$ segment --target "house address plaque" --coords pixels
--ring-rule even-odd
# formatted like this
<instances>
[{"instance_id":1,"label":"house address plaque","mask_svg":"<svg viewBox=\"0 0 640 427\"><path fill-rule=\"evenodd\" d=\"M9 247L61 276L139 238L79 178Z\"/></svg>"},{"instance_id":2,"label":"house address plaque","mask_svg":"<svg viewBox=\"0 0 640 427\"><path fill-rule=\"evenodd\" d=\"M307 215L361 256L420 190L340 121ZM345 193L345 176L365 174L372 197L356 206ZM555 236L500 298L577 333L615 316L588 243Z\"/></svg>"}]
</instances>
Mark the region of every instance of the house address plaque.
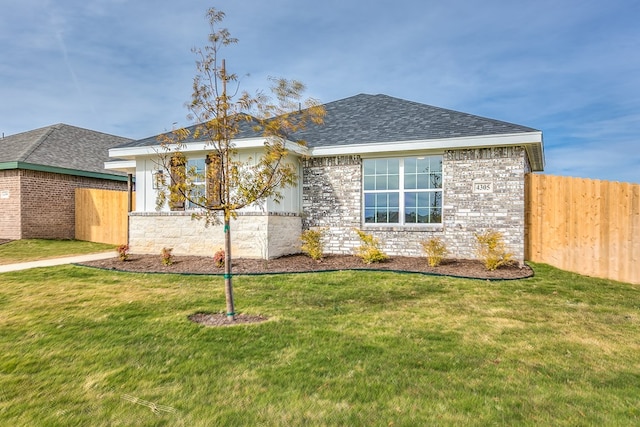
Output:
<instances>
[{"instance_id":1,"label":"house address plaque","mask_svg":"<svg viewBox=\"0 0 640 427\"><path fill-rule=\"evenodd\" d=\"M493 193L493 183L491 182L474 182L473 185L473 193Z\"/></svg>"}]
</instances>

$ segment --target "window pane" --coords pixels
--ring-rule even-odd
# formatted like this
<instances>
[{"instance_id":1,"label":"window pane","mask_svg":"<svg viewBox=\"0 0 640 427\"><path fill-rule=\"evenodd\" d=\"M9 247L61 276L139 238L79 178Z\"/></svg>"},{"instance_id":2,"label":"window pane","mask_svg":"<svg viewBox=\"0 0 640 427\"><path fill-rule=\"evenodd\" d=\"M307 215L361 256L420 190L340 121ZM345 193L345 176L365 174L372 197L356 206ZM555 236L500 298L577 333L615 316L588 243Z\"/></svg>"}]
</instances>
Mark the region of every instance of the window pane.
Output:
<instances>
[{"instance_id":1,"label":"window pane","mask_svg":"<svg viewBox=\"0 0 640 427\"><path fill-rule=\"evenodd\" d=\"M437 189L442 188L442 177L441 173L431 174L430 177L429 188L433 189Z\"/></svg>"},{"instance_id":2,"label":"window pane","mask_svg":"<svg viewBox=\"0 0 640 427\"><path fill-rule=\"evenodd\" d=\"M442 156L432 156L430 159L430 172L433 173L437 173L442 171Z\"/></svg>"},{"instance_id":3,"label":"window pane","mask_svg":"<svg viewBox=\"0 0 640 427\"><path fill-rule=\"evenodd\" d=\"M375 206L375 194L374 194L369 193L365 194L365 208L374 208Z\"/></svg>"},{"instance_id":4,"label":"window pane","mask_svg":"<svg viewBox=\"0 0 640 427\"><path fill-rule=\"evenodd\" d=\"M376 182L375 187L376 190L384 190L388 189L387 186L387 178L386 174L381 176L379 175L375 177Z\"/></svg>"},{"instance_id":5,"label":"window pane","mask_svg":"<svg viewBox=\"0 0 640 427\"><path fill-rule=\"evenodd\" d=\"M375 210L373 209L365 209L365 222L368 223L374 223L375 221Z\"/></svg>"},{"instance_id":6,"label":"window pane","mask_svg":"<svg viewBox=\"0 0 640 427\"><path fill-rule=\"evenodd\" d=\"M440 191L432 193L431 203L431 207L435 207L440 208L442 207L442 193L443 192Z\"/></svg>"},{"instance_id":7,"label":"window pane","mask_svg":"<svg viewBox=\"0 0 640 427\"><path fill-rule=\"evenodd\" d=\"M389 159L388 162L388 174L393 175L399 175L399 159Z\"/></svg>"},{"instance_id":8,"label":"window pane","mask_svg":"<svg viewBox=\"0 0 640 427\"><path fill-rule=\"evenodd\" d=\"M375 190L375 177L373 176L365 176L364 179L364 190Z\"/></svg>"},{"instance_id":9,"label":"window pane","mask_svg":"<svg viewBox=\"0 0 640 427\"><path fill-rule=\"evenodd\" d=\"M418 223L429 223L429 209L427 208L420 208L418 211Z\"/></svg>"},{"instance_id":10,"label":"window pane","mask_svg":"<svg viewBox=\"0 0 640 427\"><path fill-rule=\"evenodd\" d=\"M399 207L399 193L387 193L389 196L389 206L392 207Z\"/></svg>"},{"instance_id":11,"label":"window pane","mask_svg":"<svg viewBox=\"0 0 640 427\"><path fill-rule=\"evenodd\" d=\"M419 174L417 177L417 184L416 188L419 189L428 189L429 187L429 175L423 174Z\"/></svg>"},{"instance_id":12,"label":"window pane","mask_svg":"<svg viewBox=\"0 0 640 427\"><path fill-rule=\"evenodd\" d=\"M387 160L385 159L377 159L379 160L375 160L375 174L379 175L382 174L387 174Z\"/></svg>"},{"instance_id":13,"label":"window pane","mask_svg":"<svg viewBox=\"0 0 640 427\"><path fill-rule=\"evenodd\" d=\"M379 193L377 194L376 195L376 199L375 206L378 207L385 207L385 209L388 205L388 193Z\"/></svg>"},{"instance_id":14,"label":"window pane","mask_svg":"<svg viewBox=\"0 0 640 427\"><path fill-rule=\"evenodd\" d=\"M198 158L196 159L188 159L187 164L187 169L189 173L192 173L200 175L204 175L205 166L205 162L204 158Z\"/></svg>"},{"instance_id":15,"label":"window pane","mask_svg":"<svg viewBox=\"0 0 640 427\"><path fill-rule=\"evenodd\" d=\"M407 189L415 189L417 188L417 184L416 175L414 174L406 174L405 172L405 177L404 188Z\"/></svg>"},{"instance_id":16,"label":"window pane","mask_svg":"<svg viewBox=\"0 0 640 427\"><path fill-rule=\"evenodd\" d=\"M410 223L416 223L417 221L416 213L416 209L413 207L410 208L408 207L406 208L405 209L405 223L409 224Z\"/></svg>"},{"instance_id":17,"label":"window pane","mask_svg":"<svg viewBox=\"0 0 640 427\"><path fill-rule=\"evenodd\" d=\"M423 193L418 193L418 206L421 207L429 207L430 195L432 193L428 193L422 192Z\"/></svg>"},{"instance_id":18,"label":"window pane","mask_svg":"<svg viewBox=\"0 0 640 427\"><path fill-rule=\"evenodd\" d=\"M417 159L415 158L406 158L404 161L404 168L405 174L415 174L416 172L416 167Z\"/></svg>"},{"instance_id":19,"label":"window pane","mask_svg":"<svg viewBox=\"0 0 640 427\"><path fill-rule=\"evenodd\" d=\"M431 215L430 222L433 223L441 223L442 221L442 212L440 208L433 208L435 209L431 209Z\"/></svg>"},{"instance_id":20,"label":"window pane","mask_svg":"<svg viewBox=\"0 0 640 427\"><path fill-rule=\"evenodd\" d=\"M399 175L390 175L388 178L388 186L386 189L392 190L396 190L399 189Z\"/></svg>"},{"instance_id":21,"label":"window pane","mask_svg":"<svg viewBox=\"0 0 640 427\"><path fill-rule=\"evenodd\" d=\"M373 160L365 160L363 161L364 167L364 175L374 175L375 173L375 161Z\"/></svg>"},{"instance_id":22,"label":"window pane","mask_svg":"<svg viewBox=\"0 0 640 427\"><path fill-rule=\"evenodd\" d=\"M419 173L429 173L430 156L425 158L417 159L416 164L416 172Z\"/></svg>"},{"instance_id":23,"label":"window pane","mask_svg":"<svg viewBox=\"0 0 640 427\"><path fill-rule=\"evenodd\" d=\"M416 207L418 193L411 193L407 192L406 194L405 192L405 207L407 208L412 207Z\"/></svg>"},{"instance_id":24,"label":"window pane","mask_svg":"<svg viewBox=\"0 0 640 427\"><path fill-rule=\"evenodd\" d=\"M204 185L194 185L190 190L187 199L187 209L198 209L200 208L199 204L203 204L206 203L204 199L205 189Z\"/></svg>"}]
</instances>

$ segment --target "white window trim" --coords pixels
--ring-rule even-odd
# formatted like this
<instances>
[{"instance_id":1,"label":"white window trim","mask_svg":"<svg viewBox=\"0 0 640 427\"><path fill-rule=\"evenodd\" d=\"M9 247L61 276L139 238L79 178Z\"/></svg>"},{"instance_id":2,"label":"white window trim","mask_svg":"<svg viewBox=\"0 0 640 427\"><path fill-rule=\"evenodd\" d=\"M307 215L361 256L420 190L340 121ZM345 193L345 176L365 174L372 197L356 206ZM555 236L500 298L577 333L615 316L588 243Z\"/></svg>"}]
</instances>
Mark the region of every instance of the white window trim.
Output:
<instances>
[{"instance_id":1,"label":"white window trim","mask_svg":"<svg viewBox=\"0 0 640 427\"><path fill-rule=\"evenodd\" d=\"M444 204L445 206L444 193L445 184L444 175L444 153L438 152L414 154L399 156L379 156L362 158L361 171L361 224L363 228L372 229L392 230L441 229L444 223ZM371 194L380 193L399 192L399 204L398 223L370 223L366 222L365 210L364 165L364 160L378 160L381 159L399 159L399 186L398 190L368 190L365 192ZM442 185L440 189L435 189L417 190L404 188L404 161L408 158L431 157L433 156L441 156L443 160L442 169ZM441 192L441 221L437 223L405 223L404 220L405 215L404 210L405 192L412 192L410 191L433 192Z\"/></svg>"}]
</instances>

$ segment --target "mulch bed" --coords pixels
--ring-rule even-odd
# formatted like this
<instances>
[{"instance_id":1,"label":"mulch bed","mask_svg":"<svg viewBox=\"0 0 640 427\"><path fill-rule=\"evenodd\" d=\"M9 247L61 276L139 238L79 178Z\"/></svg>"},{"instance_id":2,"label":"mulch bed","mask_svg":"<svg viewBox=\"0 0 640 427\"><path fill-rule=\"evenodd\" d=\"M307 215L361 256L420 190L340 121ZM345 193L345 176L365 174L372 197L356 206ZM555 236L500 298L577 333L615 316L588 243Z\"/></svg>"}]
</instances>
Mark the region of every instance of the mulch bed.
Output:
<instances>
[{"instance_id":1,"label":"mulch bed","mask_svg":"<svg viewBox=\"0 0 640 427\"><path fill-rule=\"evenodd\" d=\"M445 260L439 267L429 267L425 258L411 257L393 257L382 263L366 265L358 257L346 255L329 255L319 263L304 255L296 254L269 260L245 259L234 259L232 264L233 274L260 274L293 273L350 270L365 270L409 272L433 274L457 277L497 280L519 279L533 276L533 271L527 265L521 268L516 265L504 266L494 271L487 271L481 262L475 260L453 259ZM123 262L116 258L81 263L84 265L106 269L146 273L213 274L224 274L224 268L216 268L211 257L183 256L175 256L173 264L166 266L162 265L160 255L130 255L129 259Z\"/></svg>"},{"instance_id":2,"label":"mulch bed","mask_svg":"<svg viewBox=\"0 0 640 427\"><path fill-rule=\"evenodd\" d=\"M429 267L425 258L409 257L393 257L382 263L366 265L358 257L345 255L329 255L319 263L304 255L298 254L270 260L233 259L233 274L247 274L305 273L310 272L356 270L398 271L492 280L520 279L533 276L533 270L527 266L519 267L515 265L504 266L494 271L487 271L479 261L458 259L445 260L439 267ZM166 266L162 265L160 255L131 255L127 261L121 261L116 257L110 259L86 262L83 265L111 270L145 273L211 274L224 275L224 269L215 267L212 257L182 256L175 256L173 264ZM196 313L187 317L192 322L212 327L222 327L243 324L253 324L268 321L267 317L242 313L237 313L232 321L223 313Z\"/></svg>"}]
</instances>

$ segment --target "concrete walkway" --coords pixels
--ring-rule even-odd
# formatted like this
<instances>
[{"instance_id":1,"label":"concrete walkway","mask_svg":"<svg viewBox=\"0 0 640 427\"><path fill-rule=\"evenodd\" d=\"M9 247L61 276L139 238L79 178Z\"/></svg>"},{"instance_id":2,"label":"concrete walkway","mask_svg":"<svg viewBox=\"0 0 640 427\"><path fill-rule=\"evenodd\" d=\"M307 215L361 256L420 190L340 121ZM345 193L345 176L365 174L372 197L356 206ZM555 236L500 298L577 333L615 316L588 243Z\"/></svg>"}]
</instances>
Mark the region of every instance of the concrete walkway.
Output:
<instances>
[{"instance_id":1,"label":"concrete walkway","mask_svg":"<svg viewBox=\"0 0 640 427\"><path fill-rule=\"evenodd\" d=\"M14 264L0 265L0 273L7 272L16 271L34 268L45 267L89 261L113 258L117 255L115 251L111 251L107 252L82 255L65 257L34 261Z\"/></svg>"}]
</instances>

